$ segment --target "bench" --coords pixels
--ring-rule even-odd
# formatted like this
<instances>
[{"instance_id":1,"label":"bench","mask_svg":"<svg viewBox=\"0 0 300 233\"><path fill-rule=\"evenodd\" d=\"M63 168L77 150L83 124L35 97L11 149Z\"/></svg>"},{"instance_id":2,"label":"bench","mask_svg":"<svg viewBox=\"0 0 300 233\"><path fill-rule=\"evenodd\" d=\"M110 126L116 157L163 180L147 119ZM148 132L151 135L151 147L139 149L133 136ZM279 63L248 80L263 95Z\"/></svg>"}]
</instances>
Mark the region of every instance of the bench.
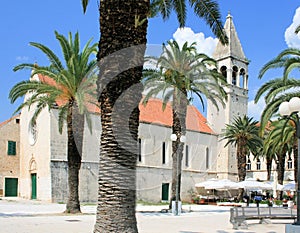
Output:
<instances>
[{"instance_id":1,"label":"bench","mask_svg":"<svg viewBox=\"0 0 300 233\"><path fill-rule=\"evenodd\" d=\"M296 209L291 208L273 207L234 207L230 208L230 221L233 225L233 229L239 229L240 227L246 229L248 228L247 220L260 220L259 223L264 223L262 222L269 223L270 218L271 219L291 219L295 220L297 217L297 213Z\"/></svg>"}]
</instances>

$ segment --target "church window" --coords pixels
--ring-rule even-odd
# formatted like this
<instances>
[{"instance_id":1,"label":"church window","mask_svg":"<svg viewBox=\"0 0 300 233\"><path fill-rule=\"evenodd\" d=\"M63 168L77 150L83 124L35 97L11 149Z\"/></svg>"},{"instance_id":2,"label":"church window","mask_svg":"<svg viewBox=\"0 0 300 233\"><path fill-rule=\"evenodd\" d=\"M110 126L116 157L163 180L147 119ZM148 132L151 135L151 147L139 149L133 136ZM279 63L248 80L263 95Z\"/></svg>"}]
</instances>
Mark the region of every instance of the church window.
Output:
<instances>
[{"instance_id":1,"label":"church window","mask_svg":"<svg viewBox=\"0 0 300 233\"><path fill-rule=\"evenodd\" d=\"M237 75L238 69L235 65L233 68L232 75L232 85L237 85Z\"/></svg>"},{"instance_id":2,"label":"church window","mask_svg":"<svg viewBox=\"0 0 300 233\"><path fill-rule=\"evenodd\" d=\"M166 144L164 141L162 144L162 164L166 164Z\"/></svg>"},{"instance_id":3,"label":"church window","mask_svg":"<svg viewBox=\"0 0 300 233\"><path fill-rule=\"evenodd\" d=\"M292 167L292 160L289 156L288 162L287 160L287 165L288 169L292 169L293 165Z\"/></svg>"},{"instance_id":4,"label":"church window","mask_svg":"<svg viewBox=\"0 0 300 233\"><path fill-rule=\"evenodd\" d=\"M206 148L206 169L209 169L210 164L209 163L209 148Z\"/></svg>"},{"instance_id":5,"label":"church window","mask_svg":"<svg viewBox=\"0 0 300 233\"><path fill-rule=\"evenodd\" d=\"M257 170L261 170L261 164L260 159L257 159L256 165L257 169Z\"/></svg>"},{"instance_id":6,"label":"church window","mask_svg":"<svg viewBox=\"0 0 300 233\"><path fill-rule=\"evenodd\" d=\"M222 75L223 75L223 77L227 78L227 67L226 66L222 66L220 70Z\"/></svg>"},{"instance_id":7,"label":"church window","mask_svg":"<svg viewBox=\"0 0 300 233\"><path fill-rule=\"evenodd\" d=\"M251 170L251 161L248 155L248 159L246 165L246 170Z\"/></svg>"},{"instance_id":8,"label":"church window","mask_svg":"<svg viewBox=\"0 0 300 233\"><path fill-rule=\"evenodd\" d=\"M240 71L240 86L241 88L245 88L245 70L242 68Z\"/></svg>"},{"instance_id":9,"label":"church window","mask_svg":"<svg viewBox=\"0 0 300 233\"><path fill-rule=\"evenodd\" d=\"M8 155L16 155L16 142L14 141L8 141L7 154Z\"/></svg>"},{"instance_id":10,"label":"church window","mask_svg":"<svg viewBox=\"0 0 300 233\"><path fill-rule=\"evenodd\" d=\"M142 162L142 142L140 138L138 140L138 162Z\"/></svg>"},{"instance_id":11,"label":"church window","mask_svg":"<svg viewBox=\"0 0 300 233\"><path fill-rule=\"evenodd\" d=\"M189 149L188 145L186 145L185 150L185 166L188 167L189 167Z\"/></svg>"}]
</instances>

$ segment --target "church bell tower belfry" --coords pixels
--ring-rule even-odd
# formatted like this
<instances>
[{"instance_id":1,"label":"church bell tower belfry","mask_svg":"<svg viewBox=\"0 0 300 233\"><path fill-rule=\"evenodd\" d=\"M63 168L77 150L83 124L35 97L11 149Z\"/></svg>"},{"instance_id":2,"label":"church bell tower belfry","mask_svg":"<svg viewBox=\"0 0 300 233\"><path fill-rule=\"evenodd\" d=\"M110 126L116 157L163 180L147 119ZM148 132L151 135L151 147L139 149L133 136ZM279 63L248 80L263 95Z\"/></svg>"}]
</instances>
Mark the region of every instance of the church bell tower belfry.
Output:
<instances>
[{"instance_id":1,"label":"church bell tower belfry","mask_svg":"<svg viewBox=\"0 0 300 233\"><path fill-rule=\"evenodd\" d=\"M228 44L224 46L219 41L213 54L213 58L217 61L219 73L220 71L227 81L227 85L223 87L227 93L227 99L226 106L219 105L219 110L208 101L207 106L207 120L211 128L220 135L225 128L227 124L231 124L235 117L247 115L248 97L248 66L249 62L245 56L235 28L233 23L232 16L228 13L224 27L228 40ZM233 180L237 180L237 168L236 151L235 147L230 145L225 148L226 140L221 140L218 146L217 165L217 175L219 179L227 178Z\"/></svg>"}]
</instances>

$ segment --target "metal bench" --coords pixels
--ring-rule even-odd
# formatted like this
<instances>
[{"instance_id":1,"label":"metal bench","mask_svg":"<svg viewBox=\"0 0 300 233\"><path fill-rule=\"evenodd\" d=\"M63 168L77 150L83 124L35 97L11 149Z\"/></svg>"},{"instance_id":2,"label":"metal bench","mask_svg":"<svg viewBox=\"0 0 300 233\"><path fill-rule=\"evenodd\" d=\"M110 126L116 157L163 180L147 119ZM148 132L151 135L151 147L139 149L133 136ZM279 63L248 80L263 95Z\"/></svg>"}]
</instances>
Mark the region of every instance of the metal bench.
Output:
<instances>
[{"instance_id":1,"label":"metal bench","mask_svg":"<svg viewBox=\"0 0 300 233\"><path fill-rule=\"evenodd\" d=\"M273 207L232 207L230 210L230 221L233 225L233 229L237 229L242 228L247 229L248 227L247 220L260 220L259 223L269 223L271 219L293 219L295 220L297 216L296 211L297 213L296 209L291 208Z\"/></svg>"}]
</instances>

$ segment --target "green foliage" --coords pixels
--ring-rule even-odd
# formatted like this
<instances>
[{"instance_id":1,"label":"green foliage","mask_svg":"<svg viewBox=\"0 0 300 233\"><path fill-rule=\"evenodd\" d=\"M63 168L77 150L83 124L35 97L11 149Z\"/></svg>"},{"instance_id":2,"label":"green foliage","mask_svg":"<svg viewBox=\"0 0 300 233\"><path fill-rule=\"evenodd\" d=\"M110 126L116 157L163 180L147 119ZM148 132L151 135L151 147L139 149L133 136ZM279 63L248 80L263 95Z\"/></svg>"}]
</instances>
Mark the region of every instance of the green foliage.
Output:
<instances>
[{"instance_id":1,"label":"green foliage","mask_svg":"<svg viewBox=\"0 0 300 233\"><path fill-rule=\"evenodd\" d=\"M34 111L31 122L34 123L41 111L47 107L50 109L54 107L59 110L59 131L62 132L63 124L66 120L67 116L70 112L69 110L72 105L78 106L80 114L84 114L88 119L89 117L87 106L92 102L96 105L95 92L95 83L96 79L93 73L97 63L95 59L90 60L91 55L97 53L97 44L91 45L91 38L86 44L80 53L80 41L78 32L74 35L74 39L70 32L67 38L55 31L55 35L61 47L64 63L59 58L51 49L46 46L39 43L31 42L30 45L42 51L47 57L50 63L48 66L39 66L35 64L24 63L16 66L13 70L16 71L27 69L31 69L31 79L26 81L22 81L18 83L10 90L9 97L13 104L18 98L26 96L24 102L14 111L17 112L26 107L29 109L34 105Z\"/></svg>"},{"instance_id":2,"label":"green foliage","mask_svg":"<svg viewBox=\"0 0 300 233\"><path fill-rule=\"evenodd\" d=\"M299 70L300 66L300 50L296 48L288 48L279 53L277 57L266 63L260 70L258 78L262 78L267 71L275 69L282 69L283 73L282 78L275 78L265 83L258 91L255 97L255 103L257 103L264 94L264 99L266 103L266 106L262 114L261 119L261 133L266 126L268 121L277 113L279 106L282 102L287 101L293 97L300 97L299 85L300 87L300 81L290 76L293 70Z\"/></svg>"},{"instance_id":3,"label":"green foliage","mask_svg":"<svg viewBox=\"0 0 300 233\"><path fill-rule=\"evenodd\" d=\"M269 121L273 118L279 116L275 114L277 114L279 106L282 102L290 100L293 97L300 97L300 91L298 87L300 86L300 80L292 78L285 80L281 78L277 78L267 82L260 87L255 97L255 103L259 102L259 99L263 97L266 103L266 105L262 113L260 123L261 123L260 128L261 135L266 128Z\"/></svg>"},{"instance_id":4,"label":"green foliage","mask_svg":"<svg viewBox=\"0 0 300 233\"><path fill-rule=\"evenodd\" d=\"M246 158L251 152L255 157L259 156L262 150L262 139L259 135L259 131L258 122L249 117L245 115L244 117L239 116L234 118L232 124L227 124L225 130L221 135L223 140L227 140L225 147L229 145L233 145L238 149L236 150L237 156L237 163L239 180L241 181L245 179L246 173Z\"/></svg>"},{"instance_id":5,"label":"green foliage","mask_svg":"<svg viewBox=\"0 0 300 233\"><path fill-rule=\"evenodd\" d=\"M280 200L274 200L274 204L278 206L282 205L283 202Z\"/></svg>"},{"instance_id":6,"label":"green foliage","mask_svg":"<svg viewBox=\"0 0 300 233\"><path fill-rule=\"evenodd\" d=\"M87 5L88 7L89 0L82 0L82 2L83 12L86 13Z\"/></svg>"},{"instance_id":7,"label":"green foliage","mask_svg":"<svg viewBox=\"0 0 300 233\"><path fill-rule=\"evenodd\" d=\"M223 25L221 19L221 14L219 10L219 6L217 2L212 0L188 0L190 1L180 0L176 1L162 0L151 0L150 12L149 16L153 17L160 14L164 20L168 20L172 12L174 9L180 27L184 27L186 23L187 9L187 1L189 6L193 9L195 14L200 18L202 18L211 29L214 34L218 37L223 44L228 44L228 39L224 30Z\"/></svg>"},{"instance_id":8,"label":"green foliage","mask_svg":"<svg viewBox=\"0 0 300 233\"><path fill-rule=\"evenodd\" d=\"M231 144L239 148L244 149L245 155L245 156L249 154L250 151L253 155L256 155L260 151L257 149L262 148L262 138L259 136L258 131L259 133L258 121L254 120L251 116L251 118L245 115L243 117L239 116L234 118L233 123L231 124L227 124L225 129L223 133L221 134L222 138L222 140L227 140L227 143L224 145L227 146Z\"/></svg>"},{"instance_id":9,"label":"green foliage","mask_svg":"<svg viewBox=\"0 0 300 233\"><path fill-rule=\"evenodd\" d=\"M204 96L214 104L218 109L218 103L221 103L224 107L224 101L227 97L226 93L222 86L226 83L223 76L216 71L216 61L204 54L199 54L196 52L195 43L188 45L187 41L181 49L176 41L169 41L167 46L163 44L163 52L159 58L153 57L146 57L146 62L153 63L156 65L156 69L152 68L143 70L143 83L147 93L143 101L145 105L152 96L156 96L162 93L163 99L163 109L172 98L180 100L180 95L184 95L187 101L191 101L194 95L198 96L204 108Z\"/></svg>"}]
</instances>

